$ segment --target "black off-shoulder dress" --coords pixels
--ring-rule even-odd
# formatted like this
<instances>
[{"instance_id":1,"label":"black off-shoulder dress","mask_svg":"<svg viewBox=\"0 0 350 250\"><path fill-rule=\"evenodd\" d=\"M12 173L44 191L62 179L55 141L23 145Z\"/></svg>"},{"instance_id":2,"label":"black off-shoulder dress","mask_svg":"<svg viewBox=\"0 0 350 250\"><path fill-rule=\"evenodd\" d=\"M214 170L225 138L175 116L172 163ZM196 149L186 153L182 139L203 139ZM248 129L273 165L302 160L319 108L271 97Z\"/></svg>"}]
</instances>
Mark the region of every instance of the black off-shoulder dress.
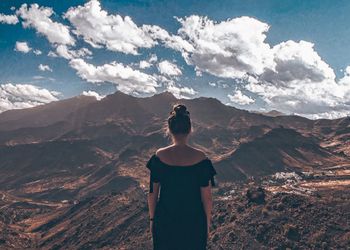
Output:
<instances>
[{"instance_id":1,"label":"black off-shoulder dress","mask_svg":"<svg viewBox=\"0 0 350 250\"><path fill-rule=\"evenodd\" d=\"M208 186L210 181L212 186L215 186L214 177L217 174L210 159L206 158L198 163L188 166L176 166L167 164L161 161L157 155L153 154L147 163L146 167L150 170L150 181L149 192L153 193L153 182L161 184L159 200L156 205L152 233L154 250L205 250L207 243L207 222L204 208L201 199L200 187L204 187Z\"/></svg>"}]
</instances>

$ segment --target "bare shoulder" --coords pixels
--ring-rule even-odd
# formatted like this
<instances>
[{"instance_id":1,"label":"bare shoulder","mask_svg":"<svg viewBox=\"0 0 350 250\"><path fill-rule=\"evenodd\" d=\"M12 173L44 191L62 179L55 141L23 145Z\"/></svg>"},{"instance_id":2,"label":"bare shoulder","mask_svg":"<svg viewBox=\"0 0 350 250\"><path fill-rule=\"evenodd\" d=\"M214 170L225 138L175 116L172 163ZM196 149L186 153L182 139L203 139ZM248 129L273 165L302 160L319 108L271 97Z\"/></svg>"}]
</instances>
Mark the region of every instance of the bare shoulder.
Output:
<instances>
[{"instance_id":1,"label":"bare shoulder","mask_svg":"<svg viewBox=\"0 0 350 250\"><path fill-rule=\"evenodd\" d=\"M168 147L164 147L157 149L156 154L157 156L161 156L162 155L169 150L170 146L166 146Z\"/></svg>"},{"instance_id":2,"label":"bare shoulder","mask_svg":"<svg viewBox=\"0 0 350 250\"><path fill-rule=\"evenodd\" d=\"M202 150L192 147L193 152L199 160L202 160L208 157L207 156Z\"/></svg>"},{"instance_id":3,"label":"bare shoulder","mask_svg":"<svg viewBox=\"0 0 350 250\"><path fill-rule=\"evenodd\" d=\"M180 154L184 156L185 156L186 159L190 161L192 163L186 162L189 164L201 161L207 158L206 154L203 151L193 147L188 147L186 151L182 151L181 153L178 151L174 151L174 147L170 145L170 146L159 148L156 152L156 156L169 161L173 161L173 164L178 164L176 157L174 159L174 155ZM185 164L181 162L180 164Z\"/></svg>"}]
</instances>

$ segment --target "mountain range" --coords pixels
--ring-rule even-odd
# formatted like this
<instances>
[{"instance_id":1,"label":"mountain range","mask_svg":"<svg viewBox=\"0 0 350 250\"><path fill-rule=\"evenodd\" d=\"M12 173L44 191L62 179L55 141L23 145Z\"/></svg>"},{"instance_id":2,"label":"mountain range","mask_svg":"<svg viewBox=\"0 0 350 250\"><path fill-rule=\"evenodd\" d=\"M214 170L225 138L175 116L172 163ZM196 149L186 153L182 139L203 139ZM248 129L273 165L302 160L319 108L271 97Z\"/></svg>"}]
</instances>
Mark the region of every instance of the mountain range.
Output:
<instances>
[{"instance_id":1,"label":"mountain range","mask_svg":"<svg viewBox=\"0 0 350 250\"><path fill-rule=\"evenodd\" d=\"M312 173L325 172L335 168L340 168L348 174L350 163L350 150L348 140L350 136L350 118L310 120L300 116L288 116L276 111L264 114L242 110L225 105L215 98L203 97L192 99L177 99L168 91L148 97L135 97L118 91L100 100L90 96L79 96L26 109L6 111L0 114L0 194L2 198L0 204L0 228L7 228L0 236L0 246L41 247L50 249L69 248L99 248L115 246L125 249L131 246L146 250L151 244L145 239L144 225L147 215L145 200L147 191L148 173L145 164L149 157L160 147L167 146L170 142L164 131L166 120L174 103L184 103L190 112L193 128L189 143L205 152L213 161L218 173L217 178L220 187L235 185L281 172ZM19 235L22 240L16 242L14 234ZM125 233L122 228L129 228ZM145 243L140 245L140 240Z\"/></svg>"}]
</instances>

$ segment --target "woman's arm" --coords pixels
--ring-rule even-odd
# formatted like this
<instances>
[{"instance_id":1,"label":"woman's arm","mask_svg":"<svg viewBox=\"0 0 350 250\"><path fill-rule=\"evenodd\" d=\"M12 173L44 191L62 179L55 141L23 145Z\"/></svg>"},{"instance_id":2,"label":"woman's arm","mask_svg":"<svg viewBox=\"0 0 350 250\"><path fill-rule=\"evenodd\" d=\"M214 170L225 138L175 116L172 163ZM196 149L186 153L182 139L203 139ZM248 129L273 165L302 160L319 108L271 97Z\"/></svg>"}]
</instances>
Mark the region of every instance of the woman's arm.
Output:
<instances>
[{"instance_id":1,"label":"woman's arm","mask_svg":"<svg viewBox=\"0 0 350 250\"><path fill-rule=\"evenodd\" d=\"M157 183L153 182L153 193L148 193L148 198L149 214L150 218L152 218L154 217L155 209L158 198L159 191L160 187L160 183Z\"/></svg>"},{"instance_id":2,"label":"woman's arm","mask_svg":"<svg viewBox=\"0 0 350 250\"><path fill-rule=\"evenodd\" d=\"M201 187L201 198L206 215L207 219L208 234L209 234L210 224L211 226L212 208L212 196L211 189L211 185L209 182L209 185L205 187Z\"/></svg>"}]
</instances>

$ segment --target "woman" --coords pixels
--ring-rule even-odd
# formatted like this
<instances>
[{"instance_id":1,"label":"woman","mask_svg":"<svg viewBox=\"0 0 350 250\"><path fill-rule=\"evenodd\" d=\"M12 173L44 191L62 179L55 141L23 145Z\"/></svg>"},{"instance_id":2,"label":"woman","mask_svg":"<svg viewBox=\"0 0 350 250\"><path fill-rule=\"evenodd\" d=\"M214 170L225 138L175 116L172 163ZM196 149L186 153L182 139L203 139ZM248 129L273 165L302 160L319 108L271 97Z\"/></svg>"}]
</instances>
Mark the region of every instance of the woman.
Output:
<instances>
[{"instance_id":1,"label":"woman","mask_svg":"<svg viewBox=\"0 0 350 250\"><path fill-rule=\"evenodd\" d=\"M167 132L172 136L173 145L158 149L151 157L147 163L147 167L150 171L150 182L148 199L150 222L150 228L153 238L153 250L205 250L211 222L212 203L211 186L215 186L214 177L216 173L211 161L203 152L188 145L187 141L191 130L191 122L189 113L184 105L179 104L174 106L167 121Z\"/></svg>"}]
</instances>

